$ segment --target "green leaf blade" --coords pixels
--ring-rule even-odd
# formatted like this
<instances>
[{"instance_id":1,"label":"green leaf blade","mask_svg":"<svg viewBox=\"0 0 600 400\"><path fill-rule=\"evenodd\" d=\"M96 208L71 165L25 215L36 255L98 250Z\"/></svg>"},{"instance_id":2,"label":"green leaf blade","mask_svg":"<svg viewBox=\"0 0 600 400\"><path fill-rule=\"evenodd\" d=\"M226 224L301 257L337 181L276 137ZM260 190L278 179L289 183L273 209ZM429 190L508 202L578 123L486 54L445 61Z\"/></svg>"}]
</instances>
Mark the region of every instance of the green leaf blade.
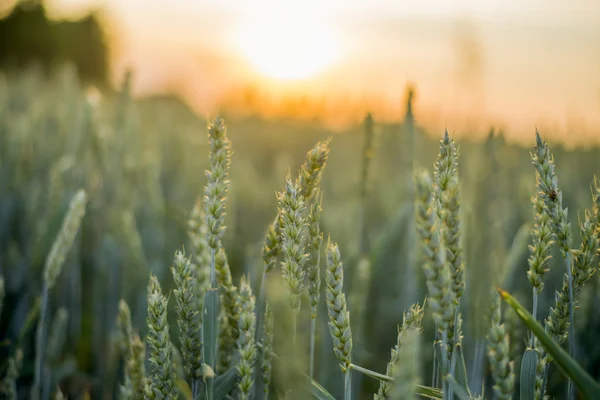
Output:
<instances>
[{"instance_id":1,"label":"green leaf blade","mask_svg":"<svg viewBox=\"0 0 600 400\"><path fill-rule=\"evenodd\" d=\"M535 400L535 392L536 370L538 359L538 354L536 350L530 348L526 350L522 359L520 378L520 400Z\"/></svg>"},{"instance_id":2,"label":"green leaf blade","mask_svg":"<svg viewBox=\"0 0 600 400\"><path fill-rule=\"evenodd\" d=\"M553 358L561 371L572 380L586 398L593 399L600 399L600 385L563 349L558 345L544 329L518 301L506 291L498 289L501 296L511 307L516 312L518 316L532 332L540 342L545 349Z\"/></svg>"}]
</instances>

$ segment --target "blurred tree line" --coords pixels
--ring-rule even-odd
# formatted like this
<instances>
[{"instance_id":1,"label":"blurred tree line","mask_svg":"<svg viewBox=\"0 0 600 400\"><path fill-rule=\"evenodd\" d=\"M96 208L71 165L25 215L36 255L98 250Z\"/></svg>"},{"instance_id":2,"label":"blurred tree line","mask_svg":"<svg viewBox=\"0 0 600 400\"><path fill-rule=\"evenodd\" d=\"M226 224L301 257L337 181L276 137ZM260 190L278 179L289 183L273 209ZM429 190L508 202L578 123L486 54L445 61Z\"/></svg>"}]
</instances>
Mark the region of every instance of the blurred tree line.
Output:
<instances>
[{"instance_id":1,"label":"blurred tree line","mask_svg":"<svg viewBox=\"0 0 600 400\"><path fill-rule=\"evenodd\" d=\"M82 81L102 86L107 82L108 74L108 55L109 51L104 31L97 13L90 13L78 20L53 20L48 17L43 1L37 0L19 0L12 7L4 0L0 0L0 8L8 11L4 17L0 14L0 69L20 69L34 61L38 63L47 71L59 64L66 62L71 62L76 65L79 76Z\"/></svg>"}]
</instances>

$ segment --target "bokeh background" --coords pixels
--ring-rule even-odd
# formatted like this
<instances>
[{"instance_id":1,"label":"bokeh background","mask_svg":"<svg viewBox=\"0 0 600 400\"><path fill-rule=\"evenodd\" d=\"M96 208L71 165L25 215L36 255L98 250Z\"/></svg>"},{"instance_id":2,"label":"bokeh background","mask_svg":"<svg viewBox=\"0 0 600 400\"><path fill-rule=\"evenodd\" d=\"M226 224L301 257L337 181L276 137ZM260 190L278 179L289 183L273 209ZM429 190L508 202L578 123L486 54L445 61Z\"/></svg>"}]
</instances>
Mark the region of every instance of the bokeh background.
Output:
<instances>
[{"instance_id":1,"label":"bokeh background","mask_svg":"<svg viewBox=\"0 0 600 400\"><path fill-rule=\"evenodd\" d=\"M15 55L22 61L38 54L46 60L76 59L82 75L98 83L117 85L127 68L136 71L131 86L136 95L174 92L199 113L208 113L226 104L237 113L257 114L269 118L280 116L322 121L332 127L345 127L360 120L359 114L377 110L378 121L398 121L402 111L402 95L408 83L417 86L419 94L414 103L422 124L433 131L445 128L482 138L490 125L505 129L508 137L528 141L533 126L582 144L592 139L600 124L600 5L594 0L471 1L427 0L412 4L385 0L313 1L291 4L267 0L246 1L136 0L46 0L38 11L13 11L17 0L3 0L0 9L3 20L2 64ZM21 2L35 6L37 0Z\"/></svg>"},{"instance_id":2,"label":"bokeh background","mask_svg":"<svg viewBox=\"0 0 600 400\"><path fill-rule=\"evenodd\" d=\"M30 319L40 293L43 263L73 193L81 186L93 194L80 233L51 299L50 316L62 307L70 312L65 344L53 362L52 380L73 398L113 398L122 375L115 340L115 320L119 298L129 301L136 326L144 333L146 284L150 270L158 275L166 290L173 288L169 269L175 250L188 245L186 219L197 197L202 193L208 161L206 119L218 112L225 117L234 151L225 243L235 280L248 273L255 283L261 274L260 245L276 210L275 191L281 190L288 169L296 170L316 141L332 137L330 159L323 178L323 230L342 246L351 313L356 314L356 358L361 365L383 372L405 307L425 297L422 274L414 248L412 174L415 167L431 168L445 127L459 139L462 216L468 287L463 311L468 372L475 386L483 375L487 391L491 383L481 347L483 302L496 271L501 271L503 285L528 305L531 290L526 275L535 176L530 157L536 126L551 143L561 187L578 247L577 219L591 205L590 184L600 171L600 4L591 0L461 1L427 0L412 4L389 1L305 1L297 4L260 0L252 1L66 0L17 2L2 0L0 10L0 269L6 280L6 297L0 321L1 357L22 347L25 361L19 382L23 399L33 374L33 323ZM577 360L596 377L600 377L600 327L598 281L595 277L584 291L577 317ZM323 319L320 323L317 380L338 398L342 394L341 380ZM540 299L541 318L546 316L564 274L557 260ZM370 168L366 182L361 177L366 141L363 120L369 111L375 122ZM524 346L524 329L507 315L517 369ZM367 399L376 389L376 381L357 378L356 395ZM553 367L549 389L554 396L563 393L566 381ZM363 255L371 261L368 272L356 268ZM425 354L424 380L429 379L431 356ZM367 195L361 198L362 183L367 184Z\"/></svg>"}]
</instances>

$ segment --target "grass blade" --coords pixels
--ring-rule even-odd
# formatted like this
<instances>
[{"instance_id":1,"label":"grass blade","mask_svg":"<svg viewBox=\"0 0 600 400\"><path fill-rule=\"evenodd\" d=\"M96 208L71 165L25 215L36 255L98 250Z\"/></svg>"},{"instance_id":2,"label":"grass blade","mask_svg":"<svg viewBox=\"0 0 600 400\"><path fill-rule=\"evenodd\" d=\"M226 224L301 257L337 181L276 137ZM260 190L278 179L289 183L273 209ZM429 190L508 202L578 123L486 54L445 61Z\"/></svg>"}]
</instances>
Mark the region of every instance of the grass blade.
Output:
<instances>
[{"instance_id":1,"label":"grass blade","mask_svg":"<svg viewBox=\"0 0 600 400\"><path fill-rule=\"evenodd\" d=\"M466 369L466 364L462 347L460 343L458 343L455 348L455 353L459 359L457 359L456 378L457 382L459 383L461 387L468 391L468 377Z\"/></svg>"},{"instance_id":2,"label":"grass blade","mask_svg":"<svg viewBox=\"0 0 600 400\"><path fill-rule=\"evenodd\" d=\"M443 399L443 395L442 390L439 389L421 385L417 385L417 389L415 394L422 397L435 400L439 400Z\"/></svg>"},{"instance_id":3,"label":"grass blade","mask_svg":"<svg viewBox=\"0 0 600 400\"><path fill-rule=\"evenodd\" d=\"M520 400L535 400L535 395L536 367L537 366L538 354L536 350L530 348L526 350L522 360L520 376Z\"/></svg>"},{"instance_id":4,"label":"grass blade","mask_svg":"<svg viewBox=\"0 0 600 400\"><path fill-rule=\"evenodd\" d=\"M192 392L189 386L185 380L181 379L176 379L175 382L176 387L178 388L180 392L184 397L185 400L193 400L193 397Z\"/></svg>"},{"instance_id":5,"label":"grass blade","mask_svg":"<svg viewBox=\"0 0 600 400\"><path fill-rule=\"evenodd\" d=\"M33 305L30 309L20 330L19 333L16 344L16 347L19 348L22 346L23 341L34 326L35 323L40 313L41 301L41 297L37 297Z\"/></svg>"},{"instance_id":6,"label":"grass blade","mask_svg":"<svg viewBox=\"0 0 600 400\"><path fill-rule=\"evenodd\" d=\"M421 385L417 385L416 393L414 394L427 398L437 400L443 399L442 390L439 389ZM393 378L362 367L351 363L350 367L351 369L361 373L374 379L386 382L394 382Z\"/></svg>"},{"instance_id":7,"label":"grass blade","mask_svg":"<svg viewBox=\"0 0 600 400\"><path fill-rule=\"evenodd\" d=\"M214 400L221 400L227 397L227 396L232 390L237 382L238 376L238 372L235 366L228 370L224 373L218 376L214 379L214 383L213 396ZM202 390L197 397L193 400L206 400L206 391ZM239 356L238 359L234 361L234 365L239 360Z\"/></svg>"},{"instance_id":8,"label":"grass blade","mask_svg":"<svg viewBox=\"0 0 600 400\"><path fill-rule=\"evenodd\" d=\"M214 384L214 400L221 400L225 398L232 390L237 382L238 376L237 368L234 366L221 375L216 378Z\"/></svg>"},{"instance_id":9,"label":"grass blade","mask_svg":"<svg viewBox=\"0 0 600 400\"><path fill-rule=\"evenodd\" d=\"M529 312L512 296L501 289L498 289L502 297L515 311L519 317L538 339L545 349L553 358L560 369L567 377L569 377L580 390L585 398L594 399L600 399L600 385L563 349L556 343L538 322L534 320Z\"/></svg>"},{"instance_id":10,"label":"grass blade","mask_svg":"<svg viewBox=\"0 0 600 400\"><path fill-rule=\"evenodd\" d=\"M459 398L459 400L470 400L470 396L466 389L462 387L460 383L451 375L447 375L445 379L453 390L455 396Z\"/></svg>"},{"instance_id":11,"label":"grass blade","mask_svg":"<svg viewBox=\"0 0 600 400\"><path fill-rule=\"evenodd\" d=\"M321 400L335 400L335 398L324 388L318 383L306 375L306 376L310 381L310 391L311 393L316 399Z\"/></svg>"},{"instance_id":12,"label":"grass blade","mask_svg":"<svg viewBox=\"0 0 600 400\"><path fill-rule=\"evenodd\" d=\"M386 382L393 382L394 380L392 377L382 374L376 372L351 363L350 368L352 369L363 374L375 379Z\"/></svg>"}]
</instances>

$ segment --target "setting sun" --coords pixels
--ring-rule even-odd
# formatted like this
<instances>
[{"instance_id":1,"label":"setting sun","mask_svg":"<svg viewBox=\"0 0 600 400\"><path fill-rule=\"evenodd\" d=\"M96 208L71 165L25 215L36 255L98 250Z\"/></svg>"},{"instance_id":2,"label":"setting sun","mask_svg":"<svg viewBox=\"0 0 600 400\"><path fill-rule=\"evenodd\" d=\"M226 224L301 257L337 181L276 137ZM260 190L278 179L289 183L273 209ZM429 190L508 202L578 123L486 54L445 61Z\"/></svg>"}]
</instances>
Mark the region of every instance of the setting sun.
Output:
<instances>
[{"instance_id":1,"label":"setting sun","mask_svg":"<svg viewBox=\"0 0 600 400\"><path fill-rule=\"evenodd\" d=\"M267 18L263 16L262 18L254 18L240 25L237 35L237 44L242 55L257 72L267 78L286 80L296 80L309 78L323 71L334 63L339 56L340 50L333 34L326 26L321 26L309 23L299 17L281 18Z\"/></svg>"}]
</instances>

